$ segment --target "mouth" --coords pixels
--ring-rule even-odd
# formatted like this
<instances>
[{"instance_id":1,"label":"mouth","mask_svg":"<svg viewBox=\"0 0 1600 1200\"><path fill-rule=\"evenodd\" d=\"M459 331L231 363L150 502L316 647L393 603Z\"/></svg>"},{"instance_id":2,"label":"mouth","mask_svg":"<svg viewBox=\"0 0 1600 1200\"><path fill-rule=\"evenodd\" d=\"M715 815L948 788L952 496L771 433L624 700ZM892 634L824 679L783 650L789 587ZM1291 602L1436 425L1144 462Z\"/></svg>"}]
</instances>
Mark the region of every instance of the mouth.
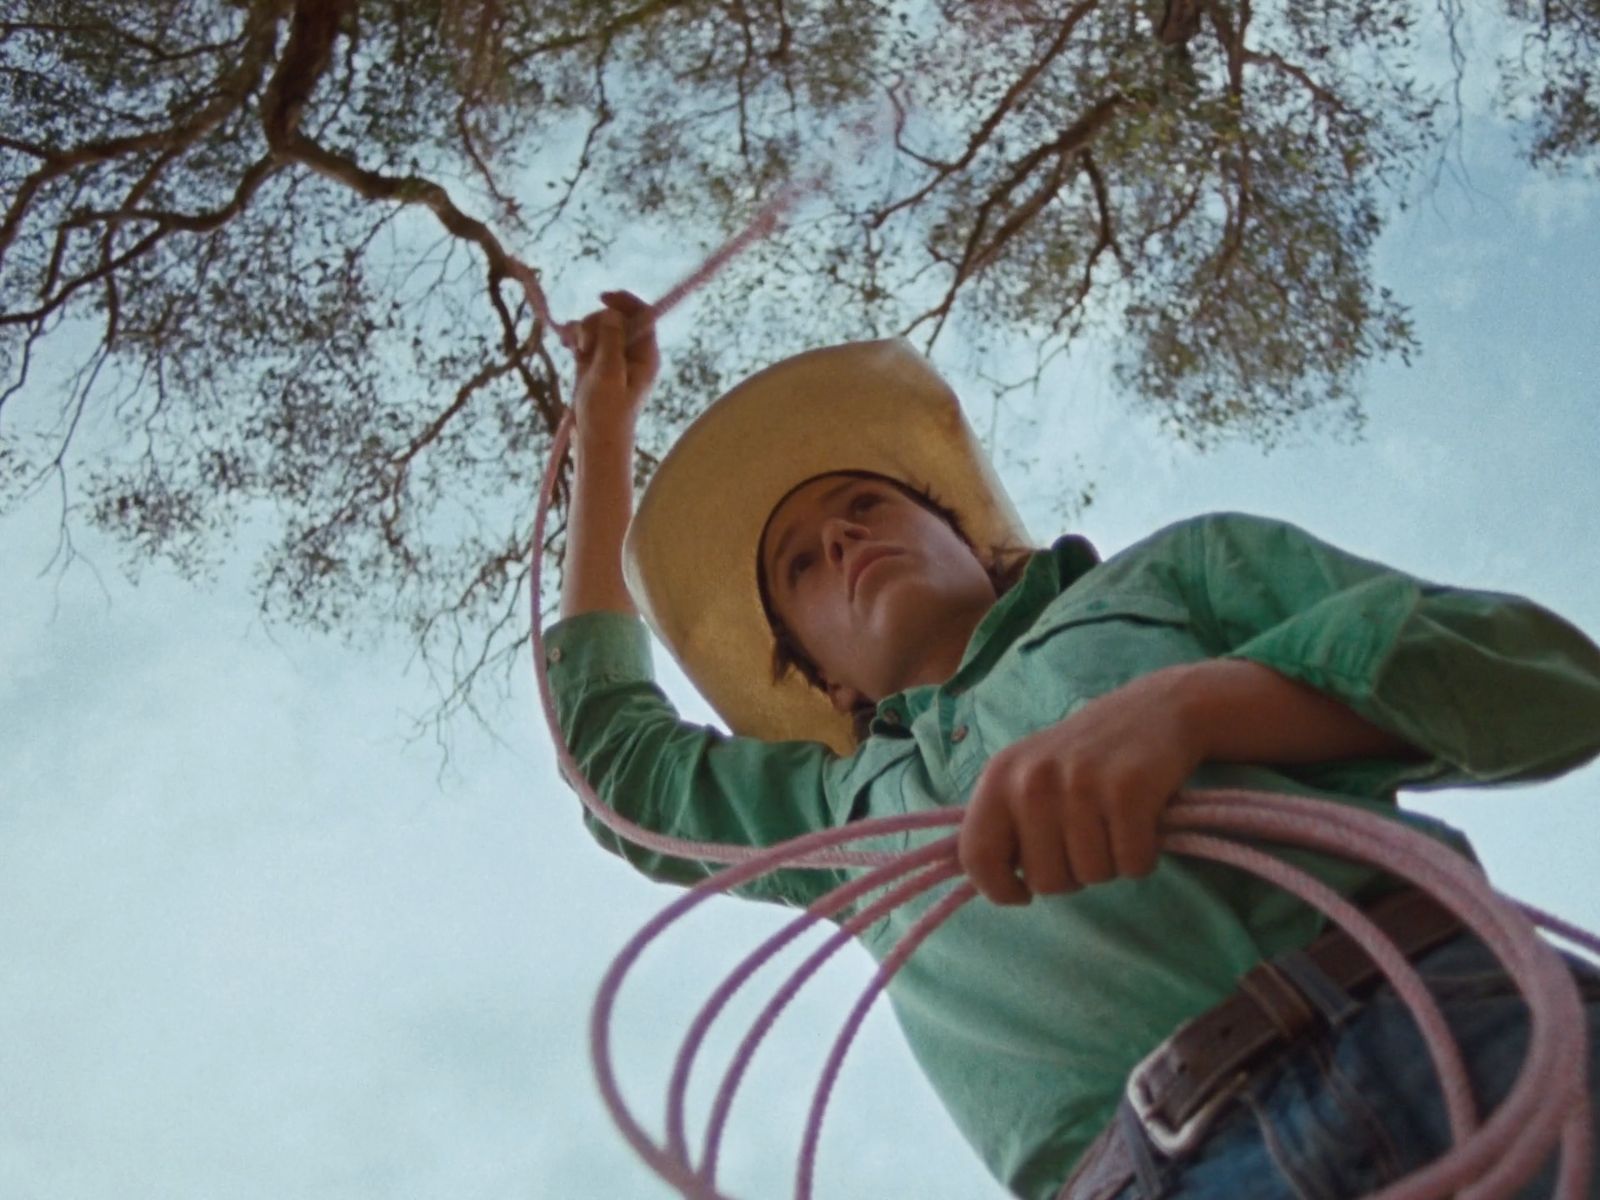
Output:
<instances>
[{"instance_id":1,"label":"mouth","mask_svg":"<svg viewBox=\"0 0 1600 1200\"><path fill-rule=\"evenodd\" d=\"M864 572L872 565L877 562L895 555L896 551L884 549L865 552L851 565L848 581L848 587L849 599L853 601L857 590L858 581Z\"/></svg>"}]
</instances>

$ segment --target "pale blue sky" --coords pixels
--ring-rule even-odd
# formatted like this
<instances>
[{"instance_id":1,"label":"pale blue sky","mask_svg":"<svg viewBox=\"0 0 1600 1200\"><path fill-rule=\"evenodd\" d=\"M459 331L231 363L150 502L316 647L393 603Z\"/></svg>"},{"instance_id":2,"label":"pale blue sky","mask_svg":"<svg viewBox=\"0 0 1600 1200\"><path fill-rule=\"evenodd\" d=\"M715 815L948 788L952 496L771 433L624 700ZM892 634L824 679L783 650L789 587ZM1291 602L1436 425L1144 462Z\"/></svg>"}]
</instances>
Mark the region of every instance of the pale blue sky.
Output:
<instances>
[{"instance_id":1,"label":"pale blue sky","mask_svg":"<svg viewBox=\"0 0 1600 1200\"><path fill-rule=\"evenodd\" d=\"M9 588L0 639L0 1071L0 1196L42 1200L225 1200L666 1196L609 1126L589 1076L584 1043L591 994L613 951L669 896L593 846L555 773L528 677L500 718L501 745L464 728L442 782L435 748L402 740L431 693L403 651L355 653L321 639L261 627L237 569L207 593L149 571L136 589L117 575L118 550L85 537L110 596L82 566L59 581L35 578L51 553L55 512L47 497L4 527L0 563ZM1091 354L1066 363L1047 380L1038 426L1003 412L998 447L1006 476L1039 542L1061 532L1053 501L1092 478L1098 498L1078 526L1107 555L1176 518L1225 507L1285 517L1342 546L1442 582L1525 593L1600 635L1600 586L1595 537L1600 461L1600 225L1594 185L1531 178L1490 124L1472 121L1465 150L1473 191L1452 183L1396 223L1380 246L1381 275L1413 305L1425 352L1413 368L1379 368L1366 386L1371 422L1365 442L1195 456L1175 449L1117 403ZM961 1145L880 1011L849 1063L823 1139L819 1196L1000 1197ZM1600 770L1592 766L1550 786L1408 798L1467 829L1501 887L1597 928ZM705 987L782 914L724 900L650 959L622 1002L619 1033L629 1092L655 1121L672 1050ZM727 1183L742 1198L785 1196L803 1109L830 1033L867 971L855 954L780 1028L729 1137ZM605 282L658 291L678 266L641 247L557 288L565 312ZM664 662L670 692L697 719L707 711ZM693 316L693 302L662 331L667 355Z\"/></svg>"}]
</instances>

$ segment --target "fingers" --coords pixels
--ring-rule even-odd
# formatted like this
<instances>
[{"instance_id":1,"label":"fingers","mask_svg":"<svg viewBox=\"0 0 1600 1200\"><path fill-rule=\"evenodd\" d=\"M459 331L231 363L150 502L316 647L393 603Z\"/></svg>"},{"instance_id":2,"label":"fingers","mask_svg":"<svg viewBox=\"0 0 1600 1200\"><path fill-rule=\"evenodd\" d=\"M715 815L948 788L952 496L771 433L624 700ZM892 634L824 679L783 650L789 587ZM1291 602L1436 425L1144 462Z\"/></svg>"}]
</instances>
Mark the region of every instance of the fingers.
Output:
<instances>
[{"instance_id":1,"label":"fingers","mask_svg":"<svg viewBox=\"0 0 1600 1200\"><path fill-rule=\"evenodd\" d=\"M993 903L1007 905L1027 904L1034 895L1058 895L1121 877L1147 876L1156 867L1159 831L1125 788L1096 788L1092 781L1066 780L1048 763L1019 764L997 756L980 777L958 835L959 862L978 891Z\"/></svg>"},{"instance_id":2,"label":"fingers","mask_svg":"<svg viewBox=\"0 0 1600 1200\"><path fill-rule=\"evenodd\" d=\"M1028 791L1016 797L1012 805L1016 823L1020 865L1026 888L1035 894L1052 895L1075 890L1080 884L1069 861L1069 853L1057 815L1058 797L1045 780L1041 780Z\"/></svg>"},{"instance_id":3,"label":"fingers","mask_svg":"<svg viewBox=\"0 0 1600 1200\"><path fill-rule=\"evenodd\" d=\"M1113 813L1106 825L1116 874L1131 877L1142 877L1154 871L1158 859L1160 832L1156 823L1128 806L1123 806Z\"/></svg>"},{"instance_id":4,"label":"fingers","mask_svg":"<svg viewBox=\"0 0 1600 1200\"><path fill-rule=\"evenodd\" d=\"M622 313L626 319L625 356L635 374L645 373L653 378L659 359L655 333L655 314L651 306L635 294L627 291L609 291L601 293L600 298L610 309Z\"/></svg>"},{"instance_id":5,"label":"fingers","mask_svg":"<svg viewBox=\"0 0 1600 1200\"><path fill-rule=\"evenodd\" d=\"M604 307L591 313L580 321L571 323L562 328L573 330L574 336L569 344L579 356L591 355L594 349L595 331L602 320L609 320L608 313L619 313L624 319L625 344L629 346L648 337L653 339L654 327L654 313L648 304L633 293L624 291L607 291L599 294Z\"/></svg>"},{"instance_id":6,"label":"fingers","mask_svg":"<svg viewBox=\"0 0 1600 1200\"><path fill-rule=\"evenodd\" d=\"M604 309L585 319L585 325L592 327L591 348L593 367L601 376L614 375L619 376L625 374L624 353L626 327L624 317L614 309Z\"/></svg>"},{"instance_id":7,"label":"fingers","mask_svg":"<svg viewBox=\"0 0 1600 1200\"><path fill-rule=\"evenodd\" d=\"M659 368L659 353L654 330L654 313L650 305L635 294L627 291L607 291L600 294L603 307L570 326L571 336L568 342L575 355L581 376L594 367L611 373L623 367L630 385L649 387Z\"/></svg>"},{"instance_id":8,"label":"fingers","mask_svg":"<svg viewBox=\"0 0 1600 1200\"><path fill-rule=\"evenodd\" d=\"M646 312L653 322L653 314L648 303L630 291L622 290L613 290L600 293L600 298L603 303L629 317L633 317Z\"/></svg>"},{"instance_id":9,"label":"fingers","mask_svg":"<svg viewBox=\"0 0 1600 1200\"><path fill-rule=\"evenodd\" d=\"M585 317L578 325L575 353L580 377L621 379L624 375L623 343L625 334L624 318L613 309L601 309Z\"/></svg>"},{"instance_id":10,"label":"fingers","mask_svg":"<svg viewBox=\"0 0 1600 1200\"><path fill-rule=\"evenodd\" d=\"M1013 872L1018 855L1018 841L1003 795L986 772L974 794L960 828L958 838L958 858L970 881L985 898L998 905L1021 905L1029 902L1031 894Z\"/></svg>"},{"instance_id":11,"label":"fingers","mask_svg":"<svg viewBox=\"0 0 1600 1200\"><path fill-rule=\"evenodd\" d=\"M1064 799L1063 835L1071 870L1080 885L1087 886L1108 881L1116 875L1109 833L1101 807L1088 797L1069 795Z\"/></svg>"}]
</instances>

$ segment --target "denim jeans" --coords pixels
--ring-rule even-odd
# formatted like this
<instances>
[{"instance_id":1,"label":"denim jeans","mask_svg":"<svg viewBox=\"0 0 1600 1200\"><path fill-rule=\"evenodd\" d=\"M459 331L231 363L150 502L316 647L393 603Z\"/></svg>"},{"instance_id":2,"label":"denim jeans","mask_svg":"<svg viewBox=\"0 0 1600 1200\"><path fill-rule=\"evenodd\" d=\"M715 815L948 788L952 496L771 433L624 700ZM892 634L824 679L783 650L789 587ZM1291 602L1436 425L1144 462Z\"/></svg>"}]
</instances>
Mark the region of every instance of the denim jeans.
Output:
<instances>
[{"instance_id":1,"label":"denim jeans","mask_svg":"<svg viewBox=\"0 0 1600 1200\"><path fill-rule=\"evenodd\" d=\"M1427 1164L1449 1148L1451 1139L1437 1076L1409 1009L1385 984L1339 1027L1304 1039L1284 1055L1260 1067L1220 1115L1204 1141L1188 1155L1170 1162L1153 1153L1144 1175L1117 1193L1116 1200L1341 1200L1366 1195ZM1421 957L1415 965L1429 985L1461 1047L1482 1119L1505 1094L1521 1068L1527 1037L1527 1009L1491 953L1470 935L1460 935ZM1568 958L1581 989L1590 1028L1589 1084L1597 1115L1600 1109L1600 971ZM1553 1159L1518 1198L1551 1197L1554 1178ZM1600 1200L1599 1169L1589 1197Z\"/></svg>"}]
</instances>

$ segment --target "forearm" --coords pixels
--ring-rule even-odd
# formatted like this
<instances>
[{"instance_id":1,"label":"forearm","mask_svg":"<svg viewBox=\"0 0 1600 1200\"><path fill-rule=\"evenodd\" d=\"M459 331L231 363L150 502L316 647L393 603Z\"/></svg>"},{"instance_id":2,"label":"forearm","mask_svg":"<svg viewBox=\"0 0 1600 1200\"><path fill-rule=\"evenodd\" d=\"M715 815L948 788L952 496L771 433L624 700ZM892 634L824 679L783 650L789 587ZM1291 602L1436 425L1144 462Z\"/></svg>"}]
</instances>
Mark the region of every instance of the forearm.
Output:
<instances>
[{"instance_id":1,"label":"forearm","mask_svg":"<svg viewBox=\"0 0 1600 1200\"><path fill-rule=\"evenodd\" d=\"M625 585L622 569L623 540L632 514L634 438L632 428L611 427L599 433L579 426L573 441L574 475L569 511L561 615L567 618L594 611L637 612Z\"/></svg>"},{"instance_id":2,"label":"forearm","mask_svg":"<svg viewBox=\"0 0 1600 1200\"><path fill-rule=\"evenodd\" d=\"M1273 764L1292 764L1367 758L1418 760L1425 756L1415 746L1364 719L1341 702L1260 664L1240 659L1217 659L1173 668L1174 689L1203 761Z\"/></svg>"}]
</instances>

